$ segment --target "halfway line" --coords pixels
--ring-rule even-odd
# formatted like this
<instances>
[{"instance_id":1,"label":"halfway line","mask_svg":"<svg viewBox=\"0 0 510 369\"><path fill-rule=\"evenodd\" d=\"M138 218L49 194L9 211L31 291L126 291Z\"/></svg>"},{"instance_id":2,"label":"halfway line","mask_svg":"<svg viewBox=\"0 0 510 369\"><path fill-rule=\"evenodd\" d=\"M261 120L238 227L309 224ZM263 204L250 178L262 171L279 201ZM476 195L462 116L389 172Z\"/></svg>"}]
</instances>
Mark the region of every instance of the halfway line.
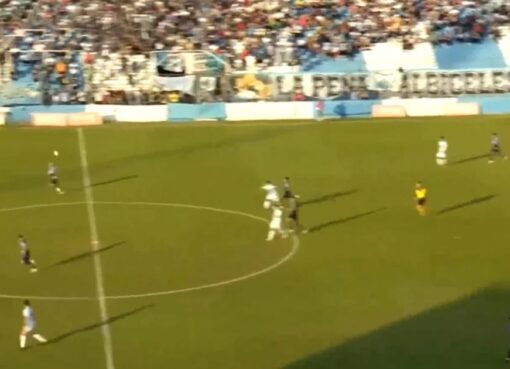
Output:
<instances>
[{"instance_id":1,"label":"halfway line","mask_svg":"<svg viewBox=\"0 0 510 369\"><path fill-rule=\"evenodd\" d=\"M105 296L101 258L98 252L99 247L99 242L95 212L94 207L94 202L88 165L86 145L85 139L82 128L77 129L82 173L82 177L88 216L88 220L90 229L91 242L91 246L93 253L93 258L97 293L101 319L102 323L101 327L103 338L105 356L107 369L115 369L113 357L113 347L110 327L108 323L108 315Z\"/></svg>"}]
</instances>

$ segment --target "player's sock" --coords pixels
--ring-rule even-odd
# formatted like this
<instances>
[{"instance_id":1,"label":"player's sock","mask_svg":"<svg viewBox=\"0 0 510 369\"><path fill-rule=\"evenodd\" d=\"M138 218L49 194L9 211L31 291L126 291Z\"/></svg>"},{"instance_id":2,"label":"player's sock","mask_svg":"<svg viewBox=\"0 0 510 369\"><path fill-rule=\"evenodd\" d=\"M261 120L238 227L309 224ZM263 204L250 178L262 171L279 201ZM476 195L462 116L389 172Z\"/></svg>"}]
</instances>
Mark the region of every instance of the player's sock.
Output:
<instances>
[{"instance_id":1,"label":"player's sock","mask_svg":"<svg viewBox=\"0 0 510 369\"><path fill-rule=\"evenodd\" d=\"M268 235L266 239L266 241L271 241L273 240L276 233L274 230L270 230L268 233Z\"/></svg>"},{"instance_id":2,"label":"player's sock","mask_svg":"<svg viewBox=\"0 0 510 369\"><path fill-rule=\"evenodd\" d=\"M41 335L39 334L34 334L33 337L35 339L39 342L44 343L48 342L47 341L47 339Z\"/></svg>"},{"instance_id":3,"label":"player's sock","mask_svg":"<svg viewBox=\"0 0 510 369\"><path fill-rule=\"evenodd\" d=\"M30 260L30 272L36 272L38 271L37 266L34 260Z\"/></svg>"},{"instance_id":4,"label":"player's sock","mask_svg":"<svg viewBox=\"0 0 510 369\"><path fill-rule=\"evenodd\" d=\"M20 342L20 348L25 348L26 344L26 335L21 334L19 338Z\"/></svg>"}]
</instances>

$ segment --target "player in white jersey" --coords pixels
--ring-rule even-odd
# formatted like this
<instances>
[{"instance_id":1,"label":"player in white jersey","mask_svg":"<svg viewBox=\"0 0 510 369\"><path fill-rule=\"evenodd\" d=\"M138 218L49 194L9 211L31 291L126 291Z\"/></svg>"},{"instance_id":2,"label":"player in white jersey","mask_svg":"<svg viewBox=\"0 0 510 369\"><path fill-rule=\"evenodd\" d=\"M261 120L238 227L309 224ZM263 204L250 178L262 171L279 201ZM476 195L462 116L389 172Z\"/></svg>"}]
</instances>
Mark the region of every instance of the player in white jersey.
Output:
<instances>
[{"instance_id":1,"label":"player in white jersey","mask_svg":"<svg viewBox=\"0 0 510 369\"><path fill-rule=\"evenodd\" d=\"M34 313L29 301L25 299L24 306L22 312L23 319L23 323L19 339L20 343L20 348L23 349L26 347L27 336L31 336L36 340L41 343L46 343L47 339L41 335L35 332L36 325Z\"/></svg>"},{"instance_id":2,"label":"player in white jersey","mask_svg":"<svg viewBox=\"0 0 510 369\"><path fill-rule=\"evenodd\" d=\"M54 164L50 162L48 165L48 168L47 173L50 181L50 185L52 185L57 193L59 194L63 194L64 193L60 187L60 183L58 173L58 168Z\"/></svg>"},{"instance_id":3,"label":"player in white jersey","mask_svg":"<svg viewBox=\"0 0 510 369\"><path fill-rule=\"evenodd\" d=\"M269 226L269 231L267 236L266 241L272 241L276 235L281 235L284 239L286 236L286 234L282 228L282 224L283 210L282 206L278 205L274 205L273 208L272 217Z\"/></svg>"},{"instance_id":4,"label":"player in white jersey","mask_svg":"<svg viewBox=\"0 0 510 369\"><path fill-rule=\"evenodd\" d=\"M444 137L440 137L439 141L438 142L438 150L436 156L436 163L441 166L446 165L447 163L447 157L448 143Z\"/></svg>"},{"instance_id":5,"label":"player in white jersey","mask_svg":"<svg viewBox=\"0 0 510 369\"><path fill-rule=\"evenodd\" d=\"M30 272L37 272L37 266L35 261L31 257L31 253L26 240L23 235L19 235L18 238L18 244L20 249L21 257L21 263L25 265L30 267Z\"/></svg>"},{"instance_id":6,"label":"player in white jersey","mask_svg":"<svg viewBox=\"0 0 510 369\"><path fill-rule=\"evenodd\" d=\"M263 188L262 189L266 191L266 196L263 205L264 209L268 210L269 209L275 204L279 202L279 196L277 191L277 187L270 181L266 181L265 185L261 187Z\"/></svg>"}]
</instances>

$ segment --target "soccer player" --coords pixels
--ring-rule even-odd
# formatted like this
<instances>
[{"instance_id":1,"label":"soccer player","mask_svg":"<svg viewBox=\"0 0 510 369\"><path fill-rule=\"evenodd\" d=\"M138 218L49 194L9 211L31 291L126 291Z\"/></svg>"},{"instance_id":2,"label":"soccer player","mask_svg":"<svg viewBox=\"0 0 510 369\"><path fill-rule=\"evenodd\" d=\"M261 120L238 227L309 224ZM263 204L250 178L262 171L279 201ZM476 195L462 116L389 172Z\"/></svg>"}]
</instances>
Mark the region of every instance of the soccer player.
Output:
<instances>
[{"instance_id":1,"label":"soccer player","mask_svg":"<svg viewBox=\"0 0 510 369\"><path fill-rule=\"evenodd\" d=\"M25 265L30 267L30 272L37 272L37 266L35 262L31 257L31 253L26 240L23 235L19 235L18 238L18 244L20 249L21 255L21 263Z\"/></svg>"},{"instance_id":2,"label":"soccer player","mask_svg":"<svg viewBox=\"0 0 510 369\"><path fill-rule=\"evenodd\" d=\"M415 194L417 203L416 208L418 212L419 215L424 216L426 215L426 202L427 190L421 183L417 183L415 189Z\"/></svg>"},{"instance_id":3,"label":"soccer player","mask_svg":"<svg viewBox=\"0 0 510 369\"><path fill-rule=\"evenodd\" d=\"M265 185L261 187L263 188L262 189L266 191L266 195L265 200L263 204L264 209L268 210L275 204L279 202L279 197L276 186L270 181L266 181Z\"/></svg>"},{"instance_id":4,"label":"soccer player","mask_svg":"<svg viewBox=\"0 0 510 369\"><path fill-rule=\"evenodd\" d=\"M447 163L447 155L448 143L445 138L444 136L441 136L438 142L438 150L436 156L436 163L440 166L446 165Z\"/></svg>"},{"instance_id":5,"label":"soccer player","mask_svg":"<svg viewBox=\"0 0 510 369\"><path fill-rule=\"evenodd\" d=\"M55 189L55 190L58 194L62 194L64 193L60 187L60 183L58 175L58 169L54 164L50 162L48 165L48 169L47 172L49 177L50 185L52 185Z\"/></svg>"},{"instance_id":6,"label":"soccer player","mask_svg":"<svg viewBox=\"0 0 510 369\"><path fill-rule=\"evenodd\" d=\"M282 224L283 208L278 204L277 204L273 206L273 208L272 217L270 222L268 235L267 236L266 241L272 241L276 235L280 235L285 239L286 235L282 228Z\"/></svg>"},{"instance_id":7,"label":"soccer player","mask_svg":"<svg viewBox=\"0 0 510 369\"><path fill-rule=\"evenodd\" d=\"M24 306L22 312L23 319L23 323L19 339L20 343L20 348L23 349L26 347L27 336L29 335L39 342L42 343L46 343L48 340L41 335L37 333L35 333L35 329L36 325L34 313L29 301L30 300L24 300Z\"/></svg>"},{"instance_id":8,"label":"soccer player","mask_svg":"<svg viewBox=\"0 0 510 369\"><path fill-rule=\"evenodd\" d=\"M491 149L489 157L489 164L495 163L494 162L495 157L503 157L506 161L507 157L507 156L503 154L501 147L501 142L499 137L497 133L493 133L491 139Z\"/></svg>"},{"instance_id":9,"label":"soccer player","mask_svg":"<svg viewBox=\"0 0 510 369\"><path fill-rule=\"evenodd\" d=\"M290 224L290 228L293 232L297 232L306 233L309 231L303 225L299 223L299 216L298 212L299 206L299 201L298 203L299 196L297 195L292 195L289 199L289 211L288 220Z\"/></svg>"},{"instance_id":10,"label":"soccer player","mask_svg":"<svg viewBox=\"0 0 510 369\"><path fill-rule=\"evenodd\" d=\"M283 180L283 194L282 198L285 199L290 199L292 196L291 186L290 183L290 179L289 177L285 177Z\"/></svg>"}]
</instances>

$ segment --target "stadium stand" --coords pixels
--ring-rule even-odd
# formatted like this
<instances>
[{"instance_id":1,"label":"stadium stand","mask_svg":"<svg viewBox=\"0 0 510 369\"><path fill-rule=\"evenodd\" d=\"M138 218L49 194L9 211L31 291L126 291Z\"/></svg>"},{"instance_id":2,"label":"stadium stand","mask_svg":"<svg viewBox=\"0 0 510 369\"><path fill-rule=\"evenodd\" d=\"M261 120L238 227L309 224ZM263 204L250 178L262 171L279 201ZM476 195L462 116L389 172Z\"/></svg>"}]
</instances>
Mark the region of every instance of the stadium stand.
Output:
<instances>
[{"instance_id":1,"label":"stadium stand","mask_svg":"<svg viewBox=\"0 0 510 369\"><path fill-rule=\"evenodd\" d=\"M323 73L344 73L404 69L455 69L508 67L510 60L510 37L505 29L510 23L510 3L506 0L279 0L138 0L133 2L64 0L0 0L0 29L3 36L0 45L0 80L4 87L2 94L31 96L46 102L144 103L173 101L173 97L162 95L154 82L160 63L153 51L183 53L200 50L213 57L204 62L208 65L216 60L225 60L233 71L299 71Z\"/></svg>"}]
</instances>

